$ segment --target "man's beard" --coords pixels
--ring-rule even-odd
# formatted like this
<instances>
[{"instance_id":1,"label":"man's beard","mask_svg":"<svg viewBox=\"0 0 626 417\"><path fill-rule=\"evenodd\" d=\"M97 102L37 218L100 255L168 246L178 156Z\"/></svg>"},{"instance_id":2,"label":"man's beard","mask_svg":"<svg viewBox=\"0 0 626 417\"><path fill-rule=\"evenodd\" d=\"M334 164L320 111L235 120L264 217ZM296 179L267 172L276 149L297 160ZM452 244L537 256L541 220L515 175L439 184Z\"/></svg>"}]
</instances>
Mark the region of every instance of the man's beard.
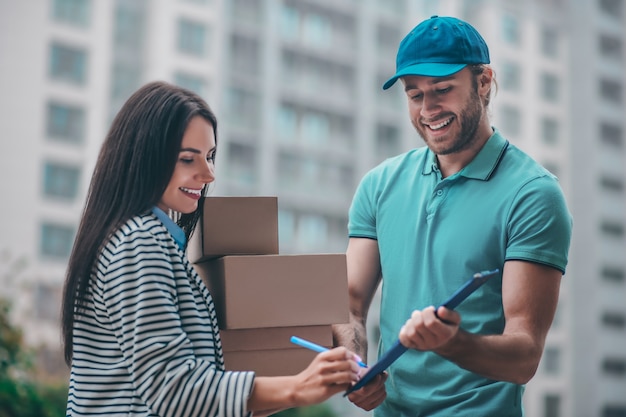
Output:
<instances>
[{"instance_id":1,"label":"man's beard","mask_svg":"<svg viewBox=\"0 0 626 417\"><path fill-rule=\"evenodd\" d=\"M436 154L441 155L447 155L462 151L469 148L476 140L475 136L481 119L483 115L483 108L480 96L478 94L477 89L473 89L464 107L457 118L460 124L461 129L458 135L451 145L447 148L437 150ZM418 133L427 145L431 145L424 132L428 128L423 126L420 121L419 128L415 126Z\"/></svg>"}]
</instances>

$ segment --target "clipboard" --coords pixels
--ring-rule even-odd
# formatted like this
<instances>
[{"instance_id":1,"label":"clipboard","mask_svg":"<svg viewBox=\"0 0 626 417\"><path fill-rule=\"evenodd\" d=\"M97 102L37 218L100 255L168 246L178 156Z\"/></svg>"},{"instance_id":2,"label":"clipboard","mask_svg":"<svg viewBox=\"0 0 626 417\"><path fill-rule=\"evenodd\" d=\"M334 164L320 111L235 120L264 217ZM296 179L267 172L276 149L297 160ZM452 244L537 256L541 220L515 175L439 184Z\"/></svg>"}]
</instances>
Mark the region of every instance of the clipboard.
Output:
<instances>
[{"instance_id":1,"label":"clipboard","mask_svg":"<svg viewBox=\"0 0 626 417\"><path fill-rule=\"evenodd\" d=\"M392 347L383 354L380 358L359 381L345 392L344 397L351 393L363 387L375 377L386 369L408 349L401 344L398 339ZM472 293L490 278L500 272L498 268L493 270L488 270L476 273L470 278L445 301L436 308L435 311L442 306L452 310L456 307Z\"/></svg>"}]
</instances>

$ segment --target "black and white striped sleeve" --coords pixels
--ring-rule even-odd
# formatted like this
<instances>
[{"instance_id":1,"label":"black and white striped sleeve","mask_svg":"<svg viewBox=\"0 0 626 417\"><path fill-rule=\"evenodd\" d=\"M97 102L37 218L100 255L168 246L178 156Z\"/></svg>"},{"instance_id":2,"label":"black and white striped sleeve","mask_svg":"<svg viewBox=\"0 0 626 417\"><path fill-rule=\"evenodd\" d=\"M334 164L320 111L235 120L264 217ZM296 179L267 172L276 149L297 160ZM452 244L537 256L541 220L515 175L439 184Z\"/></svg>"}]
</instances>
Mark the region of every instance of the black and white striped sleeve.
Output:
<instances>
[{"instance_id":1,"label":"black and white striped sleeve","mask_svg":"<svg viewBox=\"0 0 626 417\"><path fill-rule=\"evenodd\" d=\"M238 417L248 415L246 403L252 388L254 372L231 372L220 370L210 358L198 358L194 353L193 346L182 326L177 299L175 270L177 266L164 251L153 234L139 227L124 233L118 233L105 249L98 265L97 291L101 293L106 312L113 324L113 331L118 342L136 393L155 414L166 417L209 416ZM207 324L198 319L198 325Z\"/></svg>"}]
</instances>

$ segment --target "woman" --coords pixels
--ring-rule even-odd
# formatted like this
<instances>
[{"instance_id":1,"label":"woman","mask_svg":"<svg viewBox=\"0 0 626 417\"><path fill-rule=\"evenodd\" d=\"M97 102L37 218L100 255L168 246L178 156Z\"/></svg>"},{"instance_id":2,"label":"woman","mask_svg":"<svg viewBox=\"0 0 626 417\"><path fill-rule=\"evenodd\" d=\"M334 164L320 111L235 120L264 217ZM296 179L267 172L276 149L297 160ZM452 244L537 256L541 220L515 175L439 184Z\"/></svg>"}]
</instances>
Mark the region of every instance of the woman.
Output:
<instances>
[{"instance_id":1,"label":"woman","mask_svg":"<svg viewBox=\"0 0 626 417\"><path fill-rule=\"evenodd\" d=\"M70 259L65 283L62 318L65 359L71 369L67 416L99 415L142 416L229 416L266 415L287 408L318 403L347 388L358 379L359 370L354 354L341 347L319 354L303 372L293 376L256 378L253 372L230 372L225 370L218 327L211 295L184 255L186 242L197 222L207 186L214 181L214 164L216 152L216 118L205 102L192 92L161 82L153 82L141 88L128 99L114 120L103 145L94 171L84 210ZM175 214L176 224L166 213Z\"/></svg>"}]
</instances>

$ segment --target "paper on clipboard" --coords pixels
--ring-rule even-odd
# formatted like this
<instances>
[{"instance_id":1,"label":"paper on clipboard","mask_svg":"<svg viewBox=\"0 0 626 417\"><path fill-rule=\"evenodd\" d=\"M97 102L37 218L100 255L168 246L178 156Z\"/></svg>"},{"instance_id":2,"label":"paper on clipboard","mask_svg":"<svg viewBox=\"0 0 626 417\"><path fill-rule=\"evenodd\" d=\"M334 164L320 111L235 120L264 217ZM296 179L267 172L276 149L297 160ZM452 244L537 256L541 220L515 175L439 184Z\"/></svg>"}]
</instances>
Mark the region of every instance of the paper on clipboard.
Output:
<instances>
[{"instance_id":1,"label":"paper on clipboard","mask_svg":"<svg viewBox=\"0 0 626 417\"><path fill-rule=\"evenodd\" d=\"M379 359L358 382L345 392L344 396L363 387L375 377L386 369L408 349L397 340L392 347L383 354ZM454 309L464 300L491 277L499 273L499 269L493 269L476 273L469 279L446 300L438 307L443 306L449 309Z\"/></svg>"}]
</instances>

